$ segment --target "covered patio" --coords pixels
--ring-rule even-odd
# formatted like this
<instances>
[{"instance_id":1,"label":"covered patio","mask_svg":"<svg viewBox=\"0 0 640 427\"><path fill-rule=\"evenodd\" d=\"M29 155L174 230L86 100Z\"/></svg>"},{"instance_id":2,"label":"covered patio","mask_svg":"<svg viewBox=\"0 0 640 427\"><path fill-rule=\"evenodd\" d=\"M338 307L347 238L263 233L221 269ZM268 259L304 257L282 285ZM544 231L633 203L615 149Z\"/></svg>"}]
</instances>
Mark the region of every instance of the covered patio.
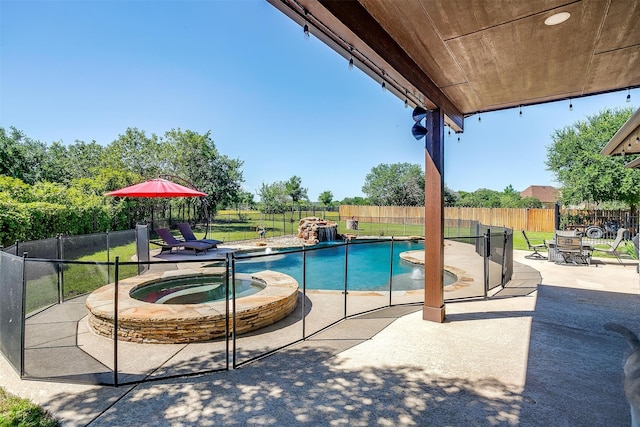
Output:
<instances>
[{"instance_id":1,"label":"covered patio","mask_svg":"<svg viewBox=\"0 0 640 427\"><path fill-rule=\"evenodd\" d=\"M486 112L563 100L570 105L572 99L615 91L626 90L640 86L640 36L635 23L640 21L640 3L631 1L578 1L488 2L411 0L400 2L384 0L337 1L331 0L268 0L277 8L300 25L304 32L317 37L357 67L412 107L426 108L425 145L425 235L433 237L425 248L425 303L422 316L426 320L443 322L446 314L442 290L443 258L444 132L446 126L456 132L464 132L464 118Z\"/></svg>"}]
</instances>

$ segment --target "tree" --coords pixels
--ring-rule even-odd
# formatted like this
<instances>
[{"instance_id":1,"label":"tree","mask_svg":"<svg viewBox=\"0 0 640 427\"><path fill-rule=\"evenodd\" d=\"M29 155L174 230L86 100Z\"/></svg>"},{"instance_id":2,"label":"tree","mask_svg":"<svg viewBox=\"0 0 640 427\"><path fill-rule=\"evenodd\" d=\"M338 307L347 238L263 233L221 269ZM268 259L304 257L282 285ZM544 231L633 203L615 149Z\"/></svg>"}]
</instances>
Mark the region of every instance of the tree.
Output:
<instances>
[{"instance_id":1,"label":"tree","mask_svg":"<svg viewBox=\"0 0 640 427\"><path fill-rule=\"evenodd\" d=\"M148 179L156 177L167 168L163 164L167 157L161 151L158 137L154 134L150 137L146 136L145 132L136 128L129 128L106 148L104 154L104 163L106 167L113 169L122 168Z\"/></svg>"},{"instance_id":2,"label":"tree","mask_svg":"<svg viewBox=\"0 0 640 427\"><path fill-rule=\"evenodd\" d=\"M69 164L68 174L69 180L81 178L89 178L96 175L95 169L102 167L102 160L105 149L106 148L94 141L88 143L76 140L73 144L67 146L67 153L70 160L73 164Z\"/></svg>"},{"instance_id":3,"label":"tree","mask_svg":"<svg viewBox=\"0 0 640 427\"><path fill-rule=\"evenodd\" d=\"M281 181L278 181L271 184L262 183L261 187L258 191L263 207L263 211L266 213L281 213L285 212L288 199L288 195L285 182Z\"/></svg>"},{"instance_id":4,"label":"tree","mask_svg":"<svg viewBox=\"0 0 640 427\"><path fill-rule=\"evenodd\" d=\"M468 207L501 207L501 193L494 190L481 188L473 192L466 192L460 191L460 197L456 204L457 206Z\"/></svg>"},{"instance_id":5,"label":"tree","mask_svg":"<svg viewBox=\"0 0 640 427\"><path fill-rule=\"evenodd\" d=\"M424 174L419 164L399 163L394 164L381 164L372 168L371 172L365 177L365 183L362 188L362 192L368 196L372 204L380 206L387 206L391 205L400 206L419 206L424 205Z\"/></svg>"},{"instance_id":6,"label":"tree","mask_svg":"<svg viewBox=\"0 0 640 427\"><path fill-rule=\"evenodd\" d=\"M520 206L518 207L525 208L543 208L543 206L542 202L538 199L534 197L529 196L524 198L520 201Z\"/></svg>"},{"instance_id":7,"label":"tree","mask_svg":"<svg viewBox=\"0 0 640 427\"><path fill-rule=\"evenodd\" d=\"M43 173L42 164L46 162L46 145L39 141L33 140L25 136L25 134L12 126L8 134L4 128L0 128L0 174L20 179L29 184L33 184L39 181L43 178Z\"/></svg>"},{"instance_id":8,"label":"tree","mask_svg":"<svg viewBox=\"0 0 640 427\"><path fill-rule=\"evenodd\" d=\"M630 108L624 109L606 109L595 115L554 132L551 145L547 147L547 168L555 174L556 180L562 184L561 201L567 204L578 204L584 202L594 202L621 201L634 208L640 199L640 171L627 168L623 165L632 159L627 156L604 156L600 154L601 150L631 115L634 111Z\"/></svg>"},{"instance_id":9,"label":"tree","mask_svg":"<svg viewBox=\"0 0 640 427\"><path fill-rule=\"evenodd\" d=\"M444 187L444 202L445 206L455 206L460 197L460 195L456 192L451 189L446 185Z\"/></svg>"},{"instance_id":10,"label":"tree","mask_svg":"<svg viewBox=\"0 0 640 427\"><path fill-rule=\"evenodd\" d=\"M174 174L190 182L202 191L207 193L206 201L212 212L216 211L218 206L231 205L240 201L241 185L244 180L241 168L243 162L238 159L232 159L219 153L208 131L203 135L187 130L173 129L165 133L164 139L160 141L160 146L166 157L166 165L163 165L163 173Z\"/></svg>"},{"instance_id":11,"label":"tree","mask_svg":"<svg viewBox=\"0 0 640 427\"><path fill-rule=\"evenodd\" d=\"M510 183L504 190L500 196L500 207L505 208L520 208L522 199L519 192L516 191Z\"/></svg>"},{"instance_id":12,"label":"tree","mask_svg":"<svg viewBox=\"0 0 640 427\"><path fill-rule=\"evenodd\" d=\"M286 191L288 196L290 197L293 204L298 204L302 200L307 200L308 198L307 193L308 189L301 186L301 178L297 176L293 176L285 183Z\"/></svg>"},{"instance_id":13,"label":"tree","mask_svg":"<svg viewBox=\"0 0 640 427\"><path fill-rule=\"evenodd\" d=\"M357 196L355 197L345 197L340 203L343 205L364 206L366 206L371 204L367 198Z\"/></svg>"},{"instance_id":14,"label":"tree","mask_svg":"<svg viewBox=\"0 0 640 427\"><path fill-rule=\"evenodd\" d=\"M331 191L323 191L319 196L318 198L321 203L326 206L332 205L331 204L333 200L333 195Z\"/></svg>"},{"instance_id":15,"label":"tree","mask_svg":"<svg viewBox=\"0 0 640 427\"><path fill-rule=\"evenodd\" d=\"M236 203L237 203L239 210L240 204L241 204L245 206L247 208L252 209L255 207L254 194L248 191L242 190L241 190L238 195L238 199Z\"/></svg>"}]
</instances>

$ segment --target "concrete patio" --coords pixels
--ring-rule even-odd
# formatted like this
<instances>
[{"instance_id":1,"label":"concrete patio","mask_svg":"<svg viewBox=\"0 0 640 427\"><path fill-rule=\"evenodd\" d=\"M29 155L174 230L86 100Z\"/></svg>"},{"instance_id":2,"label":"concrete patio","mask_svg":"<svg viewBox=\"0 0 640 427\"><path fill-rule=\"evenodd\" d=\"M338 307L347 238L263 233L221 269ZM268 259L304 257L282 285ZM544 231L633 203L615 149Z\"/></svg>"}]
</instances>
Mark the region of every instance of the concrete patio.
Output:
<instances>
[{"instance_id":1,"label":"concrete patio","mask_svg":"<svg viewBox=\"0 0 640 427\"><path fill-rule=\"evenodd\" d=\"M547 425L630 425L629 410L622 391L622 366L628 347L623 339L603 329L603 324L612 320L640 333L640 285L635 266L630 260L623 267L614 260L602 260L591 266L573 266L523 258L528 252L515 251L513 260L540 272L530 292L519 292L525 296L511 297L509 288L488 300L447 303L447 321L441 324L422 321L420 306L394 307L349 319L312 338L237 370L116 388L21 380L4 359L0 358L0 381L8 391L31 399L53 413L65 426L212 425L516 425L532 426ZM515 287L531 287L532 281L522 280Z\"/></svg>"}]
</instances>

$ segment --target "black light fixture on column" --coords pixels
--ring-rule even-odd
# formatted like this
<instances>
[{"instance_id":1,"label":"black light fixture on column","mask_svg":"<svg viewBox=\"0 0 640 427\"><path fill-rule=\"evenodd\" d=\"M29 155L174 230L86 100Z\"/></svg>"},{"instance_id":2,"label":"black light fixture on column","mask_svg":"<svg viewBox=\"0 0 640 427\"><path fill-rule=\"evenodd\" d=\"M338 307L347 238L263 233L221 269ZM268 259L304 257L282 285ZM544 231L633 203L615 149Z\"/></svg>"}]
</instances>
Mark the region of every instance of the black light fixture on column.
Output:
<instances>
[{"instance_id":1,"label":"black light fixture on column","mask_svg":"<svg viewBox=\"0 0 640 427\"><path fill-rule=\"evenodd\" d=\"M426 118L427 110L420 106L416 106L412 113L412 117L415 122L411 130L413 135L416 140L419 140L425 137L428 132L426 126L422 124L422 120Z\"/></svg>"}]
</instances>

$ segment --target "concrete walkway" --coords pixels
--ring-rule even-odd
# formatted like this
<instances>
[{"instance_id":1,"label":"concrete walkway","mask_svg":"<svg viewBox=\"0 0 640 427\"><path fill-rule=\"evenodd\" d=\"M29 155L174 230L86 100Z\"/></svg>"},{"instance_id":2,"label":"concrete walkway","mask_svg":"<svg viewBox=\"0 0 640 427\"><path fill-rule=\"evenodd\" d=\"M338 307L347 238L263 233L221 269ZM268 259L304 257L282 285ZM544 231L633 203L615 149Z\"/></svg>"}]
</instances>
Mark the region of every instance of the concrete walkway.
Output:
<instances>
[{"instance_id":1,"label":"concrete walkway","mask_svg":"<svg viewBox=\"0 0 640 427\"><path fill-rule=\"evenodd\" d=\"M629 410L622 391L622 365L628 346L620 337L602 329L607 321L619 322L640 333L640 282L633 263L621 267L615 260L584 266L570 266L523 258L528 252L514 252L514 260L537 270L542 280L535 289L530 280L520 280L516 293L525 296L509 297L509 288L491 299L447 304L447 321L441 324L422 321L420 307L406 306L382 310L342 322L318 336L238 370L118 388L42 382L21 381L4 359L0 358L0 383L10 392L32 399L52 412L66 426L150 426L262 425L437 426L478 425L563 426L630 425Z\"/></svg>"}]
</instances>

